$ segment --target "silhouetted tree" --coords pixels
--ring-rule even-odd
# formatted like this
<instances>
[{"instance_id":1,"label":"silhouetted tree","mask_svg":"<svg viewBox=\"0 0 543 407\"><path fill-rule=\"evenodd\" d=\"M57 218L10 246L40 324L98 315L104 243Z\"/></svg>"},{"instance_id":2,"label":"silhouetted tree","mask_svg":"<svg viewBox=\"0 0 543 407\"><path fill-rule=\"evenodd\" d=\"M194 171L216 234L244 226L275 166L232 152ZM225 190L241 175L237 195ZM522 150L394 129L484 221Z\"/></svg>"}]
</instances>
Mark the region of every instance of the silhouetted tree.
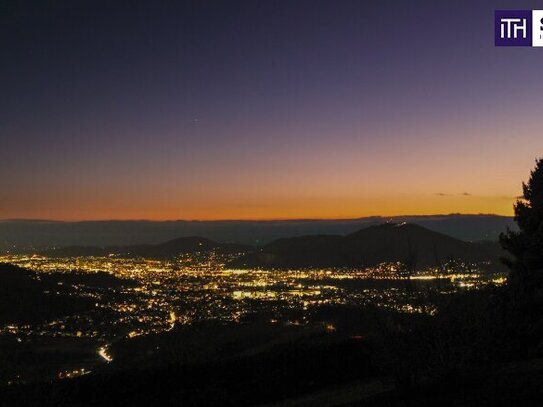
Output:
<instances>
[{"instance_id":1,"label":"silhouetted tree","mask_svg":"<svg viewBox=\"0 0 543 407\"><path fill-rule=\"evenodd\" d=\"M510 284L516 289L523 292L531 291L541 286L543 279L543 159L538 159L527 183L523 183L523 196L518 199L514 207L515 215L515 220L519 228L519 232L509 230L504 234L500 234L500 242L503 248L511 254L511 258L504 259L504 263L510 268Z\"/></svg>"}]
</instances>

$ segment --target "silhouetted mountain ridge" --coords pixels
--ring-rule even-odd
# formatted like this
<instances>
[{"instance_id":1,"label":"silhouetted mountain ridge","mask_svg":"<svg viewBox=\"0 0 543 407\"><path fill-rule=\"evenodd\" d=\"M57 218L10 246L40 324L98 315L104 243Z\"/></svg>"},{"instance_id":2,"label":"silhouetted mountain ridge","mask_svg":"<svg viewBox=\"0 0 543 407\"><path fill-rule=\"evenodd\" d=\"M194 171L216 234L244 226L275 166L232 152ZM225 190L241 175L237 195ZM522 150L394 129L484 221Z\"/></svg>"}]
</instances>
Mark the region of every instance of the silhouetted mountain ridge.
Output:
<instances>
[{"instance_id":1,"label":"silhouetted mountain ridge","mask_svg":"<svg viewBox=\"0 0 543 407\"><path fill-rule=\"evenodd\" d=\"M46 256L55 257L116 255L126 257L159 258L168 258L183 254L214 250L224 253L247 253L230 264L229 267L244 268L294 268L317 267L359 267L372 266L385 262L403 262L414 268L434 266L438 266L450 260L460 260L472 262L489 261L495 262L502 253L498 244L494 242L474 243L460 240L415 224L403 223L384 223L379 225L372 225L345 236L335 235L313 235L278 239L258 249L252 246L228 243L221 243L201 237L194 236L175 239L159 244L100 247L70 246L42 252Z\"/></svg>"},{"instance_id":2,"label":"silhouetted mountain ridge","mask_svg":"<svg viewBox=\"0 0 543 407\"><path fill-rule=\"evenodd\" d=\"M378 216L354 219L320 219L268 220L188 221L184 220L170 221L149 221L141 220L119 221L85 221L71 222L40 220L20 220L0 221L0 251L31 252L57 247L76 246L90 246L103 247L157 244L180 237L201 236L215 241L257 245L267 244L277 239L311 235L347 235L368 226L381 224L386 221L399 223L404 222L412 223L465 241L497 240L499 234L509 228L516 230L516 225L512 217L480 214L474 215L451 214L445 215L383 217Z\"/></svg>"},{"instance_id":3,"label":"silhouetted mountain ridge","mask_svg":"<svg viewBox=\"0 0 543 407\"><path fill-rule=\"evenodd\" d=\"M493 243L480 244L467 242L430 230L418 225L403 223L385 223L385 224L370 226L346 236L324 235L299 237L287 239L280 239L265 246L259 251L249 254L233 262L230 266L245 268L255 267L274 268L329 267L357 267L372 266L385 262L399 262L408 263L415 268L441 265L449 260L461 260L473 262L482 261L494 261L499 255L501 251L498 245Z\"/></svg>"}]
</instances>

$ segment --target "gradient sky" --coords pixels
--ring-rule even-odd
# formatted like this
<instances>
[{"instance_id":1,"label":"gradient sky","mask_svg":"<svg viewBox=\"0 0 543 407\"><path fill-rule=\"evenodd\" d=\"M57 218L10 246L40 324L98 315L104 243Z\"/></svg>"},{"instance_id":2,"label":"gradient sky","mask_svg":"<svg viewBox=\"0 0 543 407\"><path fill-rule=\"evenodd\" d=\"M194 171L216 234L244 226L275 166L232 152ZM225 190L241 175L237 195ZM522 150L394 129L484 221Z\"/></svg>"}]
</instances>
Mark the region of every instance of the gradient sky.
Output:
<instances>
[{"instance_id":1,"label":"gradient sky","mask_svg":"<svg viewBox=\"0 0 543 407\"><path fill-rule=\"evenodd\" d=\"M25 2L8 0L0 3L0 218L95 219L222 219L345 218L372 215L434 214L451 212L512 214L512 204L537 157L543 153L543 48L494 48L494 9L543 9L540 1L342 1L270 1L47 1Z\"/></svg>"}]
</instances>

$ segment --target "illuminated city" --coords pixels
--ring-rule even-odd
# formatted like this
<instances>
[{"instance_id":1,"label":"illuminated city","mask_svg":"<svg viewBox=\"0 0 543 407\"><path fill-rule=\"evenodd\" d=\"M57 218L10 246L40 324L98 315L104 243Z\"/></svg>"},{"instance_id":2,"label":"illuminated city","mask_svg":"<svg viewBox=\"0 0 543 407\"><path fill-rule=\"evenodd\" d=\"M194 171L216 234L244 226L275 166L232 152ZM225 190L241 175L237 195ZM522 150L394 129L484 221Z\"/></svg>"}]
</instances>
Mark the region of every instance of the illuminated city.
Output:
<instances>
[{"instance_id":1,"label":"illuminated city","mask_svg":"<svg viewBox=\"0 0 543 407\"><path fill-rule=\"evenodd\" d=\"M211 251L182 255L170 260L158 260L137 258L93 257L50 258L38 255L5 255L0 257L0 262L10 263L36 272L35 278L39 280L52 273L101 274L105 272L119 279L119 283L108 287L93 287L77 282L66 288L59 282L59 291L44 293L53 296L63 293L95 301L94 308L87 312L37 324L9 324L0 329L0 334L16 336L18 341L30 342L40 337L58 338L63 337L90 339L95 343L101 362L109 363L113 357L108 352L108 346L121 338L132 338L169 331L176 326L211 320L237 323L252 315L261 314L266 315L269 323L309 324L313 319L313 313L318 307L339 305L354 306L372 305L409 313L432 313L436 310L424 300L424 305L418 305L426 287L444 294L453 294L459 290L480 288L489 284L500 285L505 282L504 274L478 270L477 265L457 264L417 272L407 278L399 274L400 264L383 264L375 268L361 269L249 270L230 270L224 266L234 255L227 256ZM91 365L72 372L59 372L59 377L68 377L88 373Z\"/></svg>"},{"instance_id":2,"label":"illuminated city","mask_svg":"<svg viewBox=\"0 0 543 407\"><path fill-rule=\"evenodd\" d=\"M540 1L486 1L234 0L91 0L0 0L0 82L0 407L471 407L537 406L543 403L543 161L541 70L543 63L543 9Z\"/></svg>"}]
</instances>

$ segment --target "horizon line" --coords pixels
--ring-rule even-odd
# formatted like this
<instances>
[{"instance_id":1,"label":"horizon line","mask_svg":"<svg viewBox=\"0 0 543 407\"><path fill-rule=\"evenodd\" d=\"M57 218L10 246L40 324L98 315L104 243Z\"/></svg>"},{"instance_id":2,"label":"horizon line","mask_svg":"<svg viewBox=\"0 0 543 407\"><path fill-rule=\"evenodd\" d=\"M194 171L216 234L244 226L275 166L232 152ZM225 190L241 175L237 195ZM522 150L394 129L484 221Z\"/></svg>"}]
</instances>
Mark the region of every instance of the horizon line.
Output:
<instances>
[{"instance_id":1,"label":"horizon line","mask_svg":"<svg viewBox=\"0 0 543 407\"><path fill-rule=\"evenodd\" d=\"M28 218L10 218L0 219L0 222L40 222L63 223L105 222L154 222L158 223L163 222L199 222L203 223L208 222L287 222L334 221L352 221L369 219L374 218L381 218L385 219L390 218L412 218L435 217L470 216L487 216L513 218L513 215L502 215L494 213L463 213L454 212L446 214L446 213L408 215L371 215L356 217L327 217L319 218L315 217L311 218L261 218L241 219L237 218L227 219L222 218L214 219L185 219L181 218L175 219L147 219L143 218L123 219L110 218L98 219L50 219Z\"/></svg>"}]
</instances>

